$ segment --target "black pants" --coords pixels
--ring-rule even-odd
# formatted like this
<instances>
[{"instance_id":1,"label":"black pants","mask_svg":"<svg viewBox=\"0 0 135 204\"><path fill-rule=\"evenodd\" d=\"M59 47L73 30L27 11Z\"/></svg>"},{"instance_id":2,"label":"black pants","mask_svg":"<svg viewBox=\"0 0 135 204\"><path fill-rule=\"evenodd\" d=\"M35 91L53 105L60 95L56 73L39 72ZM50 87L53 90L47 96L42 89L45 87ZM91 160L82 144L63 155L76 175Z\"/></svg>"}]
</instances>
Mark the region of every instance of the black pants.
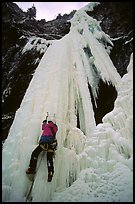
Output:
<instances>
[{"instance_id":1,"label":"black pants","mask_svg":"<svg viewBox=\"0 0 135 204\"><path fill-rule=\"evenodd\" d=\"M43 150L43 149L39 144L34 150L31 155L30 164L29 166L34 169L36 169L37 164L37 160L39 155ZM48 173L50 171L54 173L54 167L53 162L54 152L48 152L47 150L47 161Z\"/></svg>"}]
</instances>

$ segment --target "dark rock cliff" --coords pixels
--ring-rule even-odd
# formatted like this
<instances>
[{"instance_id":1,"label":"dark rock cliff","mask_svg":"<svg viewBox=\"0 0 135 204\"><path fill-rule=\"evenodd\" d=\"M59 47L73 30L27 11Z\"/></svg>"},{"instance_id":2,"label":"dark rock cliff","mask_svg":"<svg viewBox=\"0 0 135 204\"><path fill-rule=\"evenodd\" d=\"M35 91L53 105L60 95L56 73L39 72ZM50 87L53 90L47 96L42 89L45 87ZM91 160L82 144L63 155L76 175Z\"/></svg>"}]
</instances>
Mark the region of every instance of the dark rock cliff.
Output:
<instances>
[{"instance_id":1,"label":"dark rock cliff","mask_svg":"<svg viewBox=\"0 0 135 204\"><path fill-rule=\"evenodd\" d=\"M2 127L2 139L4 140L7 136L10 127L14 118L14 114L19 107L28 86L36 68L38 65L44 53L51 43L51 40L59 39L69 32L70 28L70 24L68 21L74 15L75 11L73 11L68 15L59 16L55 19L51 21L46 22L45 19L40 20L30 19L27 18L26 13L21 10L15 3L11 2L3 2L2 5ZM26 49L23 53L24 48L31 39L31 46L33 45L30 51ZM41 47L41 49L38 48Z\"/></svg>"},{"instance_id":2,"label":"dark rock cliff","mask_svg":"<svg viewBox=\"0 0 135 204\"><path fill-rule=\"evenodd\" d=\"M26 13L21 10L15 3L11 2L2 2L2 128L2 140L6 139L10 127L13 121L16 110L18 109L35 70L47 48L48 48L53 40L61 38L69 32L70 28L70 24L68 21L74 15L75 11L72 12L68 15L66 14L62 16L60 15L55 19L51 21L46 22L45 19L40 20L31 19L31 20L27 18ZM126 73L126 69L129 62L130 56L133 50L132 36L133 34L133 4L130 2L101 2L93 11L88 13L91 16L101 21L101 26L104 32L110 35L114 44L114 47L111 52L110 56L113 62L121 76L122 76ZM31 49L27 49L28 42L32 42L30 43Z\"/></svg>"}]
</instances>

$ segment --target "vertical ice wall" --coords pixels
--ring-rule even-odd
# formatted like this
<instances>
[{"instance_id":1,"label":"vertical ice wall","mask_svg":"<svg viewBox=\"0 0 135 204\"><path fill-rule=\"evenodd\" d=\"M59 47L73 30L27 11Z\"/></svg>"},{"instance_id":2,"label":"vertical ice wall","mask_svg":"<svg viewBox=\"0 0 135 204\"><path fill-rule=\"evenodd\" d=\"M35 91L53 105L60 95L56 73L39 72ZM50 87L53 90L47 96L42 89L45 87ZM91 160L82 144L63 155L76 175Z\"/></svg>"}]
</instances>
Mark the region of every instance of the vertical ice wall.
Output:
<instances>
[{"instance_id":1,"label":"vertical ice wall","mask_svg":"<svg viewBox=\"0 0 135 204\"><path fill-rule=\"evenodd\" d=\"M59 129L57 136L58 142L58 148L54 162L55 168L55 172L54 177L51 183L47 183L47 175L46 156L42 154L39 157L42 161L36 177L32 192L32 202L44 202L50 200L55 191L60 192L71 186L78 177L80 171L88 167L92 164L92 159L84 148L91 145L91 149L87 152L93 152L93 156L100 154L108 158L112 156L106 147L104 152L102 148L104 143L108 142L108 138L102 133L104 140L98 151L93 151L94 147L94 140L98 150L97 138L93 134L98 135L100 131L100 126L96 127L91 98L88 87L88 82L92 88L92 91L95 98L97 97L98 87L98 82L100 78L108 83L112 83L119 92L118 83L122 80L108 55L107 43L112 44L109 38L101 29L98 22L94 19L88 16L83 9L76 13L71 22L71 32L60 40L56 40L50 45L37 68L24 97L20 107L17 111L7 139L4 144L3 147L3 201L25 201L25 197L27 193L30 183L24 173L28 166L31 153L38 143L39 138L41 134L41 124L47 112L51 115L56 114L56 119ZM77 128L77 112L80 125L80 129ZM93 167L97 168L98 162L93 160ZM122 120L121 120L119 129L121 130ZM110 123L115 123L112 118ZM104 120L109 120L107 116ZM119 149L119 144L115 144L118 146Z\"/></svg>"}]
</instances>

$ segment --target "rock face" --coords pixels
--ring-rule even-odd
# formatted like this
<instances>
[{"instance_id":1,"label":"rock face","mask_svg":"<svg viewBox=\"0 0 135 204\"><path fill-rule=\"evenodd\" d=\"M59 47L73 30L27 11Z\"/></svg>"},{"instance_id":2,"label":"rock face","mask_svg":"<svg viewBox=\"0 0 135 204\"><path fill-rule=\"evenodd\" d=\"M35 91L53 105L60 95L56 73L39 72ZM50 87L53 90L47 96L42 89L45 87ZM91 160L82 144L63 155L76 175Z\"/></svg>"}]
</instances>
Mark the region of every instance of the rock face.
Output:
<instances>
[{"instance_id":1,"label":"rock face","mask_svg":"<svg viewBox=\"0 0 135 204\"><path fill-rule=\"evenodd\" d=\"M68 33L70 29L70 22L67 22L74 16L75 10L70 13L71 14L58 15L56 19L46 22L45 18L41 20L28 19L25 11L24 13L15 3L11 2L2 2L2 107L3 111L2 118L2 123L3 127L2 134L2 140L5 140L8 134L9 129L13 121L15 112L19 107L28 86L36 68L38 65L43 55L52 42L52 40L59 39ZM126 68L129 62L130 56L133 50L132 38L133 30L133 18L133 4L130 2L101 2L94 10L88 13L91 16L101 21L101 26L104 32L110 35L114 44L114 47L111 52L110 56L113 62L122 77L126 72Z\"/></svg>"},{"instance_id":2,"label":"rock face","mask_svg":"<svg viewBox=\"0 0 135 204\"><path fill-rule=\"evenodd\" d=\"M44 53L51 43L52 40L59 39L69 32L70 28L70 23L67 21L72 18L75 12L75 10L68 15L58 16L55 20L46 22L45 19L40 20L30 19L27 18L26 12L23 12L15 3L11 2L3 2L2 5L2 70L3 68L2 77L2 107L3 111L2 118L3 130L2 137L3 141L7 136L10 127L14 118L15 111L18 109L35 70L39 63Z\"/></svg>"}]
</instances>

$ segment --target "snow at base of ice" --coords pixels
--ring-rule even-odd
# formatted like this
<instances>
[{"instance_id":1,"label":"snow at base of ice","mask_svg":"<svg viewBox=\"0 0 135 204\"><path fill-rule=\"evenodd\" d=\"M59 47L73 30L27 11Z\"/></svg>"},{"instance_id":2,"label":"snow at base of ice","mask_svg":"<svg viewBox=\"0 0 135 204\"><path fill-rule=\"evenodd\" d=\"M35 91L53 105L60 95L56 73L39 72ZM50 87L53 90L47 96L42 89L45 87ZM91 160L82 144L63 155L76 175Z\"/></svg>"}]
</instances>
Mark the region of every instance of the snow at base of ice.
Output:
<instances>
[{"instance_id":1,"label":"snow at base of ice","mask_svg":"<svg viewBox=\"0 0 135 204\"><path fill-rule=\"evenodd\" d=\"M46 155L44 152L39 155L37 167L39 167L37 173L33 187L31 196L32 202L129 202L133 202L133 53L125 75L121 79L109 56L107 44L113 45L108 35L103 32L98 21L90 17L86 14L85 9L92 9L95 4L90 4L84 9L80 10L76 13L71 21L71 29L69 33L61 39L53 42L46 51L41 60L35 72L20 106L16 112L14 120L9 132L8 137L3 145L2 160L2 198L3 202L26 202L26 198L31 182L25 174L25 171L28 167L31 154L34 149L37 145L41 134L41 125L46 116L47 111L52 117L55 112L55 119L59 129L57 134L58 146L54 161L54 166L55 170L52 182L47 183L47 172ZM103 117L102 122L96 126L92 104L88 87L88 83L91 85L94 97L98 98L98 84L100 78L107 83L112 83L115 87L117 91L117 98L114 104L114 109ZM30 50L31 39L23 51ZM79 119L80 129L77 127L77 114Z\"/></svg>"}]
</instances>

